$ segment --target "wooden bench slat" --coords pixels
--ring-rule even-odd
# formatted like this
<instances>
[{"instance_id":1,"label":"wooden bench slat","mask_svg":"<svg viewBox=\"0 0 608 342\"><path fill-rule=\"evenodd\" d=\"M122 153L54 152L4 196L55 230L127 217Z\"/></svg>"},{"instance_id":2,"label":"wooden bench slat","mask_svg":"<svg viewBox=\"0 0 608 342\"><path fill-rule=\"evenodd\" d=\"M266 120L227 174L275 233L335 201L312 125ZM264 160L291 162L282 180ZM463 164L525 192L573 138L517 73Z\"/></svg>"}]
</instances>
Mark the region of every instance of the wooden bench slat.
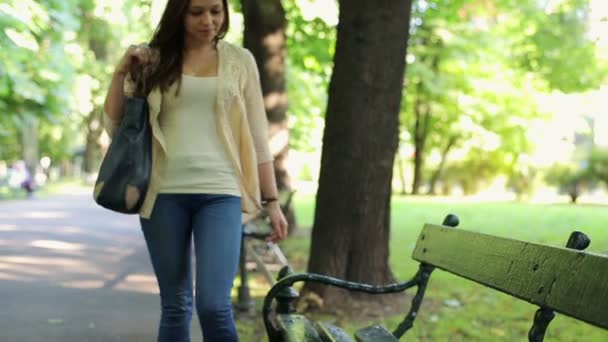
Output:
<instances>
[{"instance_id":1,"label":"wooden bench slat","mask_svg":"<svg viewBox=\"0 0 608 342\"><path fill-rule=\"evenodd\" d=\"M608 328L608 257L597 254L558 247L548 246L457 229L427 224L423 228L412 256L416 260L429 264L535 304L543 306L603 328Z\"/></svg>"},{"instance_id":2,"label":"wooden bench slat","mask_svg":"<svg viewBox=\"0 0 608 342\"><path fill-rule=\"evenodd\" d=\"M342 329L330 323L326 322L315 322L315 327L321 338L325 342L353 342L352 338Z\"/></svg>"},{"instance_id":3,"label":"wooden bench slat","mask_svg":"<svg viewBox=\"0 0 608 342\"><path fill-rule=\"evenodd\" d=\"M355 334L355 338L357 342L398 342L398 339L389 331L382 325L377 324L358 330Z\"/></svg>"}]
</instances>

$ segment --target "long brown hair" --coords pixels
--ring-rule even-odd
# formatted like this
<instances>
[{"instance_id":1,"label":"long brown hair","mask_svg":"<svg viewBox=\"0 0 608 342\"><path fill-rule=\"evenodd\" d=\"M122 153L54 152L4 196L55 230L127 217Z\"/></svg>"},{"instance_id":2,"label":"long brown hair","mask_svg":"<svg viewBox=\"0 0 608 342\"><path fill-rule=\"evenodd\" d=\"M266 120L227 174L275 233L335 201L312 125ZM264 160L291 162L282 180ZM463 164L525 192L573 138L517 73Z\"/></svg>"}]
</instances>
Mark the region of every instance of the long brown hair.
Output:
<instances>
[{"instance_id":1,"label":"long brown hair","mask_svg":"<svg viewBox=\"0 0 608 342\"><path fill-rule=\"evenodd\" d=\"M161 86L161 91L165 91L176 81L181 81L181 75L184 51L185 39L185 31L184 20L191 0L168 0L164 12L149 44L150 48L157 51L159 59L154 68L148 76L146 80L146 91L148 92L158 86ZM216 37L216 42L224 37L228 30L229 26L229 16L227 0L222 0L224 13L224 21Z\"/></svg>"}]
</instances>

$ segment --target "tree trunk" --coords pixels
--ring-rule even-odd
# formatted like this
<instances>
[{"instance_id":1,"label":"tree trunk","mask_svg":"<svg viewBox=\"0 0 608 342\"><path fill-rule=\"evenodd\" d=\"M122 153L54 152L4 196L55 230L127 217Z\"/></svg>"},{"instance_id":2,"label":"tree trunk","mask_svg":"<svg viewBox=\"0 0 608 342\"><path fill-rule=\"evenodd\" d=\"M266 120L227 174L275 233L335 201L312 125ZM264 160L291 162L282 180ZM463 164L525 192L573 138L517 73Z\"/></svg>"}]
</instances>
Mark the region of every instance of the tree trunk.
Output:
<instances>
[{"instance_id":1,"label":"tree trunk","mask_svg":"<svg viewBox=\"0 0 608 342\"><path fill-rule=\"evenodd\" d=\"M20 126L20 134L22 149L22 158L24 161L27 169L31 176L34 177L40 160L39 151L39 136L38 132L39 126L39 120L35 115L25 114L22 118Z\"/></svg>"},{"instance_id":2,"label":"tree trunk","mask_svg":"<svg viewBox=\"0 0 608 342\"><path fill-rule=\"evenodd\" d=\"M441 154L441 158L440 163L430 179L429 188L428 194L432 195L436 195L436 184L440 177L442 173L445 166L445 161L446 163L448 153L457 141L457 136L450 136L448 142L444 148Z\"/></svg>"},{"instance_id":3,"label":"tree trunk","mask_svg":"<svg viewBox=\"0 0 608 342\"><path fill-rule=\"evenodd\" d=\"M424 163L425 148L430 124L430 106L428 103L424 104L422 98L422 85L420 82L418 85L417 97L414 106L415 119L414 138L414 146L415 150L414 161L414 177L412 187L412 195L419 195L419 189L422 183L422 170Z\"/></svg>"},{"instance_id":4,"label":"tree trunk","mask_svg":"<svg viewBox=\"0 0 608 342\"><path fill-rule=\"evenodd\" d=\"M394 281L388 261L389 249L391 182L395 156L398 144L398 121L402 91L411 2L398 0L366 1L342 0L340 4L340 13L333 73L330 83L322 152L320 173L308 271L329 275L352 281L374 284L385 284ZM322 298L325 304L332 307L345 305L348 293L317 284L308 283L303 290L304 296L308 292L314 292ZM357 296L360 300L368 298Z\"/></svg>"},{"instance_id":5,"label":"tree trunk","mask_svg":"<svg viewBox=\"0 0 608 342\"><path fill-rule=\"evenodd\" d=\"M101 143L100 138L103 133L103 110L93 110L86 119L87 126L86 141L83 165L83 169L86 183L95 183L94 175L98 172L103 154L103 147ZM87 43L89 48L93 53L95 57L95 61L101 63L108 60L109 43L103 35L92 33L97 29L101 29L101 23L92 23L85 26L88 31Z\"/></svg>"},{"instance_id":6,"label":"tree trunk","mask_svg":"<svg viewBox=\"0 0 608 342\"><path fill-rule=\"evenodd\" d=\"M98 109L90 113L87 119L87 130L84 160L84 164L83 168L86 176L88 177L98 171L99 166L102 156L102 147L100 143L100 138L103 132L102 116L103 114ZM86 179L86 181L95 181L92 179Z\"/></svg>"},{"instance_id":7,"label":"tree trunk","mask_svg":"<svg viewBox=\"0 0 608 342\"><path fill-rule=\"evenodd\" d=\"M261 85L269 124L269 135L271 150L274 157L274 169L279 191L284 193L292 190L290 177L287 167L287 162L289 147L289 133L287 119L287 101L285 69L286 47L285 31L287 23L284 9L280 0L241 0L244 23L244 46L251 51L255 58L260 72ZM291 233L296 228L296 222L293 205L290 205L286 213Z\"/></svg>"},{"instance_id":8,"label":"tree trunk","mask_svg":"<svg viewBox=\"0 0 608 342\"><path fill-rule=\"evenodd\" d=\"M581 192L580 186L578 182L576 182L571 185L569 190L568 193L572 204L576 204Z\"/></svg>"},{"instance_id":9,"label":"tree trunk","mask_svg":"<svg viewBox=\"0 0 608 342\"><path fill-rule=\"evenodd\" d=\"M430 128L432 112L431 109L431 96L427 93L425 98L425 89L421 80L417 85L416 101L414 107L415 115L416 117L414 135L415 145L414 172L414 178L412 188L412 194L416 195L419 194L419 189L422 183L422 172L425 160L424 158L426 152L425 148ZM439 60L439 56L431 56L431 69L436 73L438 72ZM441 42L435 42L433 47L440 48ZM425 45L429 44L427 39L423 39Z\"/></svg>"},{"instance_id":10,"label":"tree trunk","mask_svg":"<svg viewBox=\"0 0 608 342\"><path fill-rule=\"evenodd\" d=\"M406 186L405 167L403 158L401 155L397 154L398 169L399 171L400 183L401 189L400 194L402 195L406 195L407 193Z\"/></svg>"}]
</instances>

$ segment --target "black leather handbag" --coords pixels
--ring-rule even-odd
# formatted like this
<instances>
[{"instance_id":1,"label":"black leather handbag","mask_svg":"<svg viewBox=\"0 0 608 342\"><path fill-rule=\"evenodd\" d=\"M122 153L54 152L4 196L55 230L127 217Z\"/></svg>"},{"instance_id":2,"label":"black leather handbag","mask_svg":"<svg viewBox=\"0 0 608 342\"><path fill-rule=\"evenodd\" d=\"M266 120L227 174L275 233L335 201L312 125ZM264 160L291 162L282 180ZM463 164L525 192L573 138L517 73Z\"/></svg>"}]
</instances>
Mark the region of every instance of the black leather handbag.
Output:
<instances>
[{"instance_id":1,"label":"black leather handbag","mask_svg":"<svg viewBox=\"0 0 608 342\"><path fill-rule=\"evenodd\" d=\"M97 204L110 210L126 214L135 214L139 212L145 198L150 180L152 164L152 133L149 121L149 108L144 91L138 91L136 96L125 98L122 121L115 132L111 143L101 165L94 189L94 198Z\"/></svg>"}]
</instances>

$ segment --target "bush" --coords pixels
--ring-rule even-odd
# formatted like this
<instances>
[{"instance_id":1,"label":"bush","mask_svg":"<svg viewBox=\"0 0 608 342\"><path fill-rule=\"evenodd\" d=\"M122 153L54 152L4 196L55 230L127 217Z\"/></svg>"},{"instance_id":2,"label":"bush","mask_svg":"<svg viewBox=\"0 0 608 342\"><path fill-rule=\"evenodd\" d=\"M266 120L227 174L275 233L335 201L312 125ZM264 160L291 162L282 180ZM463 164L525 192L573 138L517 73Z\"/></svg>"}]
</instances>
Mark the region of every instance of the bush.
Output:
<instances>
[{"instance_id":1,"label":"bush","mask_svg":"<svg viewBox=\"0 0 608 342\"><path fill-rule=\"evenodd\" d=\"M545 177L545 181L549 184L557 186L562 193L567 193L570 197L572 203L576 203L577 200L581 193L593 186L595 182L595 178L590 170L590 169L579 168L571 164L557 164L547 170Z\"/></svg>"},{"instance_id":2,"label":"bush","mask_svg":"<svg viewBox=\"0 0 608 342\"><path fill-rule=\"evenodd\" d=\"M594 178L608 184L608 150L605 149L603 150L596 149L591 155L589 166L590 172Z\"/></svg>"}]
</instances>

